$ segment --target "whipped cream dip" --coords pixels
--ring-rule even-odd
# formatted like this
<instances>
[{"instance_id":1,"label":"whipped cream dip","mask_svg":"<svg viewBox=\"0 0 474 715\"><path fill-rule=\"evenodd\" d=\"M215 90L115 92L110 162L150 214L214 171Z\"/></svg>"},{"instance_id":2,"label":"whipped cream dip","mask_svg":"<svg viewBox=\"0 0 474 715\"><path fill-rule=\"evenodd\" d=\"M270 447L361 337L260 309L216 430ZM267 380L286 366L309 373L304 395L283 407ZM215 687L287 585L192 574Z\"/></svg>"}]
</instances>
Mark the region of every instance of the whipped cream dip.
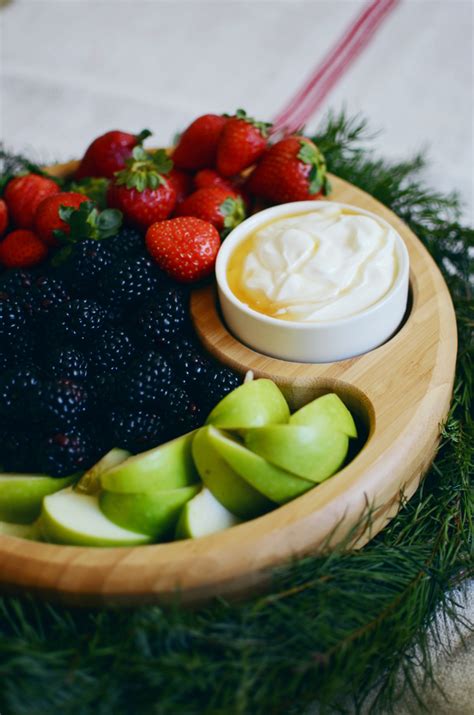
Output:
<instances>
[{"instance_id":1,"label":"whipped cream dip","mask_svg":"<svg viewBox=\"0 0 474 715\"><path fill-rule=\"evenodd\" d=\"M359 314L377 303L389 292L395 281L399 270L396 247L396 233L386 222L377 220L375 216L336 204L326 204L303 213L278 216L259 226L242 240L229 257L227 265L227 280L230 289L237 299L255 311L280 320L312 323L335 321Z\"/></svg>"}]
</instances>

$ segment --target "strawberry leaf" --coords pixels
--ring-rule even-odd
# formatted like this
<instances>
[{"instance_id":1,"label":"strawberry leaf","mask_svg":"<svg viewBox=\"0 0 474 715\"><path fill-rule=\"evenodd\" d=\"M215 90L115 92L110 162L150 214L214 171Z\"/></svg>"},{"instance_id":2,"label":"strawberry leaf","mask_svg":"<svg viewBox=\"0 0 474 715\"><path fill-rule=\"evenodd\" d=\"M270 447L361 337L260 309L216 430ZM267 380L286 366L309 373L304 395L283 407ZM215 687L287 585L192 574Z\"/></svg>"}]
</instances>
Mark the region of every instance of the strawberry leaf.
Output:
<instances>
[{"instance_id":1,"label":"strawberry leaf","mask_svg":"<svg viewBox=\"0 0 474 715\"><path fill-rule=\"evenodd\" d=\"M140 146L135 146L132 153L132 157L126 161L126 165L124 169L115 173L115 180L117 185L124 186L129 189L135 189L140 192L146 189L156 189L161 185L166 185L167 181L166 176L173 167L173 161L163 149L150 153Z\"/></svg>"},{"instance_id":2,"label":"strawberry leaf","mask_svg":"<svg viewBox=\"0 0 474 715\"><path fill-rule=\"evenodd\" d=\"M308 176L309 185L308 188L309 193L314 195L322 192L326 195L331 189L330 184L327 178L327 170L324 157L315 144L305 139L301 139L300 144L300 149L297 156L302 162L311 166Z\"/></svg>"},{"instance_id":3,"label":"strawberry leaf","mask_svg":"<svg viewBox=\"0 0 474 715\"><path fill-rule=\"evenodd\" d=\"M229 197L220 205L219 210L224 217L224 229L221 233L221 237L223 238L228 235L228 233L246 218L245 206L241 197L234 198Z\"/></svg>"},{"instance_id":4,"label":"strawberry leaf","mask_svg":"<svg viewBox=\"0 0 474 715\"><path fill-rule=\"evenodd\" d=\"M107 192L110 182L107 178L99 177L86 177L86 178L74 181L70 184L67 190L70 191L83 194L89 198L96 204L99 209L105 209L107 204L106 200Z\"/></svg>"},{"instance_id":5,"label":"strawberry leaf","mask_svg":"<svg viewBox=\"0 0 474 715\"><path fill-rule=\"evenodd\" d=\"M269 129L272 127L272 123L258 121L252 117L248 116L245 110L238 108L235 113L234 118L238 119L243 120L251 125L257 129L264 138L267 138L269 134Z\"/></svg>"},{"instance_id":6,"label":"strawberry leaf","mask_svg":"<svg viewBox=\"0 0 474 715\"><path fill-rule=\"evenodd\" d=\"M71 244L79 242L86 239L101 240L114 236L119 231L122 224L123 217L121 212L117 209L106 209L102 211L98 210L94 203L86 201L76 208L61 205L58 211L59 216L69 227L69 231L58 229L53 232L54 237L62 243Z\"/></svg>"}]
</instances>

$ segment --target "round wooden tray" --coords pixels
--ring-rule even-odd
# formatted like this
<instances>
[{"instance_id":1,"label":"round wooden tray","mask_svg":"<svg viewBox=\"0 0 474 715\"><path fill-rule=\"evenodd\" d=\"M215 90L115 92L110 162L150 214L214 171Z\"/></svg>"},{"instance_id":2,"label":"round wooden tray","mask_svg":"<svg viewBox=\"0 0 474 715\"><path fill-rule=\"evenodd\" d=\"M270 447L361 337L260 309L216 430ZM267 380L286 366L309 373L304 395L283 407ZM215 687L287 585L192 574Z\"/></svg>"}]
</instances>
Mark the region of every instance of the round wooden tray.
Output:
<instances>
[{"instance_id":1,"label":"round wooden tray","mask_svg":"<svg viewBox=\"0 0 474 715\"><path fill-rule=\"evenodd\" d=\"M270 377L280 385L294 408L325 392L335 390L367 426L368 438L363 448L343 470L308 493L266 515L220 533L202 539L128 548L84 548L31 542L8 536L0 537L0 587L5 591L30 591L71 604L89 605L110 604L134 604L170 601L178 594L181 603L195 603L217 596L243 596L260 587L270 578L272 569L298 557L330 548L351 534L351 546L361 547L386 525L399 509L400 501L411 497L435 455L442 423L448 412L453 385L457 343L456 323L450 296L439 270L416 236L389 210L363 191L332 176L333 190L330 198L375 212L391 223L405 240L411 260L411 305L403 326L390 341L368 354L342 362L314 365L280 361L256 353L234 339L221 322L212 287L194 292L191 309L196 329L206 347L219 359L242 373L252 368L256 376ZM66 175L74 169L75 162L52 168L57 175ZM360 521L369 511L370 518Z\"/></svg>"}]
</instances>

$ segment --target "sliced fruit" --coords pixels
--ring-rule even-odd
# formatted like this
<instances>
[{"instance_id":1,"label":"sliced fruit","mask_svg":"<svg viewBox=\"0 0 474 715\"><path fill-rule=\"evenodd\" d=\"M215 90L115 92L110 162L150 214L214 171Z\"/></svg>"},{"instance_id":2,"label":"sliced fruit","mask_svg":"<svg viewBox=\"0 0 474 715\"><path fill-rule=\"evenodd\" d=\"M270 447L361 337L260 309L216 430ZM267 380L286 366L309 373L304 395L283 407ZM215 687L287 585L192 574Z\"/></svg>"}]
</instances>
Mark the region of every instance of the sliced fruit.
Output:
<instances>
[{"instance_id":1,"label":"sliced fruit","mask_svg":"<svg viewBox=\"0 0 474 715\"><path fill-rule=\"evenodd\" d=\"M194 484L199 478L192 457L191 447L195 432L191 432L146 452L131 457L112 469L103 474L101 478L102 487L107 491L122 493L136 493L152 491L176 489Z\"/></svg>"},{"instance_id":2,"label":"sliced fruit","mask_svg":"<svg viewBox=\"0 0 474 715\"><path fill-rule=\"evenodd\" d=\"M197 495L187 502L182 511L177 525L175 538L179 539L196 538L218 532L240 523L240 519L225 508L212 494L205 486Z\"/></svg>"},{"instance_id":3,"label":"sliced fruit","mask_svg":"<svg viewBox=\"0 0 474 715\"><path fill-rule=\"evenodd\" d=\"M166 491L160 491L135 494L122 494L106 491L102 492L99 498L101 510L106 517L122 528L140 532L146 534L155 540L163 537L175 528L179 515L185 503L195 496L199 489L197 485Z\"/></svg>"},{"instance_id":4,"label":"sliced fruit","mask_svg":"<svg viewBox=\"0 0 474 715\"><path fill-rule=\"evenodd\" d=\"M227 509L237 516L243 519L249 519L259 515L271 509L274 505L238 475L226 462L215 448L210 437L213 428L209 426L200 429L195 436L192 450L196 466L203 482L217 500Z\"/></svg>"},{"instance_id":5,"label":"sliced fruit","mask_svg":"<svg viewBox=\"0 0 474 715\"><path fill-rule=\"evenodd\" d=\"M330 393L322 396L314 400L301 408L292 415L289 420L290 424L299 425L316 426L322 423L330 423L333 429L340 431L352 438L357 438L357 429L353 418L349 410L338 396L334 393Z\"/></svg>"},{"instance_id":6,"label":"sliced fruit","mask_svg":"<svg viewBox=\"0 0 474 715\"><path fill-rule=\"evenodd\" d=\"M130 546L148 543L152 540L149 535L135 532L122 528L111 521L104 515L99 506L98 496L82 494L70 488L49 496L44 499L40 522L41 533L46 540L54 543L74 545L111 547L116 546Z\"/></svg>"},{"instance_id":7,"label":"sliced fruit","mask_svg":"<svg viewBox=\"0 0 474 715\"><path fill-rule=\"evenodd\" d=\"M0 535L14 536L20 538L32 540L40 540L40 530L37 522L30 524L18 524L0 521Z\"/></svg>"},{"instance_id":8,"label":"sliced fruit","mask_svg":"<svg viewBox=\"0 0 474 715\"><path fill-rule=\"evenodd\" d=\"M275 425L250 429L245 433L245 444L247 448L255 452L273 464L282 468L296 475L310 480L314 482L321 482L336 472L344 461L348 448L348 436L334 429L329 425L307 426L291 425Z\"/></svg>"},{"instance_id":9,"label":"sliced fruit","mask_svg":"<svg viewBox=\"0 0 474 715\"><path fill-rule=\"evenodd\" d=\"M75 487L76 491L87 494L97 494L101 489L101 476L107 471L112 469L122 463L131 456L130 452L118 448L114 448L105 455L83 475Z\"/></svg>"},{"instance_id":10,"label":"sliced fruit","mask_svg":"<svg viewBox=\"0 0 474 715\"><path fill-rule=\"evenodd\" d=\"M285 503L314 487L314 482L294 475L272 464L262 457L246 448L240 441L214 428L209 429L209 438L213 446L232 469L249 484L262 494L272 501L280 504Z\"/></svg>"},{"instance_id":11,"label":"sliced fruit","mask_svg":"<svg viewBox=\"0 0 474 715\"><path fill-rule=\"evenodd\" d=\"M11 523L30 524L40 515L42 501L44 497L64 488L72 483L75 477L55 478L44 475L22 474L0 474L0 519Z\"/></svg>"},{"instance_id":12,"label":"sliced fruit","mask_svg":"<svg viewBox=\"0 0 474 715\"><path fill-rule=\"evenodd\" d=\"M289 407L282 393L275 383L268 379L256 379L243 384L224 397L209 414L206 423L225 429L235 430L272 424L288 423L290 415Z\"/></svg>"}]
</instances>

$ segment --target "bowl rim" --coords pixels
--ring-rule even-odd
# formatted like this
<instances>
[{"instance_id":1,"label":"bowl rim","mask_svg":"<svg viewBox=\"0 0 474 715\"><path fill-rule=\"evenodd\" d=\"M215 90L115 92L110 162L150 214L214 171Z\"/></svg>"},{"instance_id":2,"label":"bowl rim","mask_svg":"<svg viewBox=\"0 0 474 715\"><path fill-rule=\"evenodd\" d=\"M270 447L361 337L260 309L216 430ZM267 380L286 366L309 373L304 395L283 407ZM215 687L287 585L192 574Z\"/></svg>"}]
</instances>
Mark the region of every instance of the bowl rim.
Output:
<instances>
[{"instance_id":1,"label":"bowl rim","mask_svg":"<svg viewBox=\"0 0 474 715\"><path fill-rule=\"evenodd\" d=\"M317 199L319 200L290 202L270 207L250 216L233 229L225 239L218 253L215 269L215 276L218 289L233 306L251 318L259 320L265 324L285 329L294 329L315 331L329 328L333 326L342 327L349 325L368 317L382 310L398 291L406 286L408 295L408 285L410 266L409 255L405 242L395 227L379 215L367 210L343 202ZM399 261L398 271L394 281L387 292L373 304L359 312L352 315L331 320L323 321L302 321L278 319L255 310L237 298L230 288L227 278L227 267L231 256L236 247L259 225L267 223L269 218L284 215L290 210L293 216L300 214L307 214L326 206L337 206L372 218L384 226L392 230L395 237L395 248Z\"/></svg>"}]
</instances>

